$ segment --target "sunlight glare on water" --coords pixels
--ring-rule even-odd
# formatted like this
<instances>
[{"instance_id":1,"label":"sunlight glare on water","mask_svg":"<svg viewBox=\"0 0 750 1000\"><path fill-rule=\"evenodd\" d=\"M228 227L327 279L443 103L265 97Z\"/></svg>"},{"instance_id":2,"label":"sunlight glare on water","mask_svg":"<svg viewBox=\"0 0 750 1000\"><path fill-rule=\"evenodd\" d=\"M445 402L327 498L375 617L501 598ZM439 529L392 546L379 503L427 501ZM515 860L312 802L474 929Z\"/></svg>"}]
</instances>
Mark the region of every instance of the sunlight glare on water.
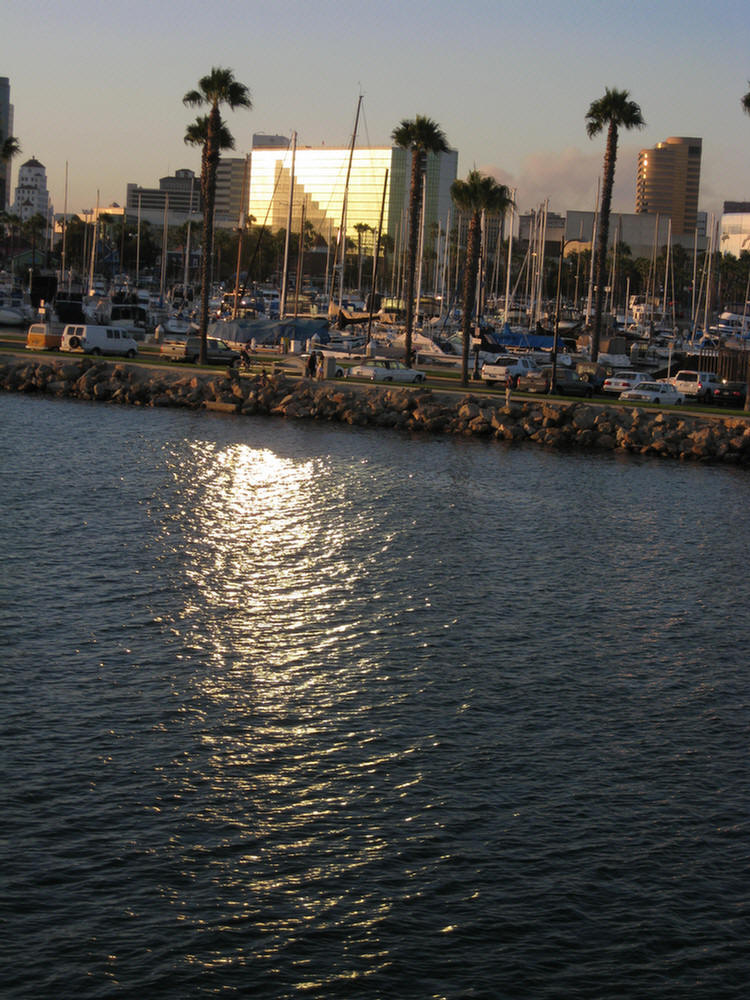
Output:
<instances>
[{"instance_id":1,"label":"sunlight glare on water","mask_svg":"<svg viewBox=\"0 0 750 1000\"><path fill-rule=\"evenodd\" d=\"M150 998L250 994L258 1000L499 997L738 1000L746 993L748 685L742 652L750 641L746 560L748 475L737 470L511 448L491 442L421 438L349 428L0 397L0 506L10 530L0 533L3 654L0 697L4 810L1 956L7 997L139 995Z\"/></svg>"}]
</instances>

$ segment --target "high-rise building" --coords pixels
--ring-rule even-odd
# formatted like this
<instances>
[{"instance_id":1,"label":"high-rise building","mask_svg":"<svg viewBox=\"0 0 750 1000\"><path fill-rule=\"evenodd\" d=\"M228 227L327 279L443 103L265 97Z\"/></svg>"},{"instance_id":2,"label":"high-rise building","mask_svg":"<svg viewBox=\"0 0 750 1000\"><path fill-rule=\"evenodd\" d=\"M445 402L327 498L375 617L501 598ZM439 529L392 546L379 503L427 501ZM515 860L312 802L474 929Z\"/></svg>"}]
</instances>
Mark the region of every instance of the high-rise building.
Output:
<instances>
[{"instance_id":1,"label":"high-rise building","mask_svg":"<svg viewBox=\"0 0 750 1000\"><path fill-rule=\"evenodd\" d=\"M51 217L51 207L47 186L46 169L39 161L32 157L20 166L18 176L13 207L13 212L23 221L27 221L33 216L39 214L49 221Z\"/></svg>"},{"instance_id":2,"label":"high-rise building","mask_svg":"<svg viewBox=\"0 0 750 1000\"><path fill-rule=\"evenodd\" d=\"M385 191L383 230L396 244L405 231L410 183L410 153L400 148L378 147L349 149L337 147L297 147L294 152L286 139L286 149L275 135L266 145L259 145L269 137L255 136L250 163L249 200L248 211L255 219L255 225L265 225L274 230L287 229L292 178L292 160L294 156L292 227L298 232L303 209L306 222L327 241L338 232L344 213L344 198L346 193L345 229L347 237L356 241L366 225L374 233L378 230ZM439 223L444 228L451 207L450 188L456 177L458 152L452 149L445 153L428 155L425 188L425 238L429 240L434 224Z\"/></svg>"},{"instance_id":3,"label":"high-rise building","mask_svg":"<svg viewBox=\"0 0 750 1000\"><path fill-rule=\"evenodd\" d=\"M658 214L672 218L672 233L678 235L694 232L697 221L702 139L692 137L671 137L649 149L642 149L639 154L636 187L636 213Z\"/></svg>"},{"instance_id":4,"label":"high-rise building","mask_svg":"<svg viewBox=\"0 0 750 1000\"><path fill-rule=\"evenodd\" d=\"M202 208L199 178L190 169L180 169L172 176L160 178L158 189L146 188L131 183L126 186L126 209L128 217L134 219L138 217L155 225L162 225L166 206L169 225L179 225L187 221L189 217L199 214Z\"/></svg>"},{"instance_id":5,"label":"high-rise building","mask_svg":"<svg viewBox=\"0 0 750 1000\"><path fill-rule=\"evenodd\" d=\"M721 225L720 248L722 253L729 254L739 257L742 252L750 252L750 202L736 202L724 201L723 212L721 219Z\"/></svg>"},{"instance_id":6,"label":"high-rise building","mask_svg":"<svg viewBox=\"0 0 750 1000\"><path fill-rule=\"evenodd\" d=\"M219 228L234 228L239 225L240 213L246 210L246 190L249 167L249 160L245 157L222 157L217 165L214 216L215 226Z\"/></svg>"},{"instance_id":7,"label":"high-rise building","mask_svg":"<svg viewBox=\"0 0 750 1000\"><path fill-rule=\"evenodd\" d=\"M0 147L13 132L13 106L10 102L10 80L6 77L0 77ZM8 208L11 189L11 161L0 161L0 211L4 211Z\"/></svg>"}]
</instances>

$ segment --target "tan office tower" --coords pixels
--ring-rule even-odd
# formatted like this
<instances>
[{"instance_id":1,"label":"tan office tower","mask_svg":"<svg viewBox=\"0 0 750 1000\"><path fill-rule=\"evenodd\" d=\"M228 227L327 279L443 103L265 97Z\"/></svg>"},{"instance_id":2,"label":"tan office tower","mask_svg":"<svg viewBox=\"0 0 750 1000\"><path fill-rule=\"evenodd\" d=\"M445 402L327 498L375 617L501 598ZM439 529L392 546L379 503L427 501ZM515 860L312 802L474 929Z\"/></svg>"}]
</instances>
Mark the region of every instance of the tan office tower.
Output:
<instances>
[{"instance_id":1,"label":"tan office tower","mask_svg":"<svg viewBox=\"0 0 750 1000\"><path fill-rule=\"evenodd\" d=\"M697 219L702 139L691 137L671 137L653 147L639 152L636 188L636 213L660 214L671 218L673 234L693 233Z\"/></svg>"}]
</instances>

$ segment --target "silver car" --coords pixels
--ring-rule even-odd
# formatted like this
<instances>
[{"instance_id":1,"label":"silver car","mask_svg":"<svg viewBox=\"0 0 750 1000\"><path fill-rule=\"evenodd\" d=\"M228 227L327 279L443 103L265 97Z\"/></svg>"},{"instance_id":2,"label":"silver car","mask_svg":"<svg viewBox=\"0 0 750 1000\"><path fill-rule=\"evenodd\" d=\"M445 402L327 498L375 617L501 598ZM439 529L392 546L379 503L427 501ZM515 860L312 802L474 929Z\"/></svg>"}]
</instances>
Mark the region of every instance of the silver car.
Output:
<instances>
[{"instance_id":1,"label":"silver car","mask_svg":"<svg viewBox=\"0 0 750 1000\"><path fill-rule=\"evenodd\" d=\"M392 359L372 359L349 369L348 376L354 378L361 378L381 382L418 383L425 381L425 374L415 369L410 368L400 361Z\"/></svg>"},{"instance_id":2,"label":"silver car","mask_svg":"<svg viewBox=\"0 0 750 1000\"><path fill-rule=\"evenodd\" d=\"M656 403L667 405L679 405L684 403L684 397L682 393L678 392L671 383L659 381L642 381L634 388L622 392L619 397L622 400Z\"/></svg>"}]
</instances>

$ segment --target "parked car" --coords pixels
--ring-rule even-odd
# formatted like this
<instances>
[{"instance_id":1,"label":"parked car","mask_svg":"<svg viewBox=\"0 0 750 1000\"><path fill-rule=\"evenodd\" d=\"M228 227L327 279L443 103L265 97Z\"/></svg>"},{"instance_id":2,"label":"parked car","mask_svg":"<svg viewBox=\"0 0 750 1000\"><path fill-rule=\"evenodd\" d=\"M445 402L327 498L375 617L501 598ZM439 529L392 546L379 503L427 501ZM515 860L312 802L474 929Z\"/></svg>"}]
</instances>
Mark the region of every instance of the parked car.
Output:
<instances>
[{"instance_id":1,"label":"parked car","mask_svg":"<svg viewBox=\"0 0 750 1000\"><path fill-rule=\"evenodd\" d=\"M372 381L385 382L417 383L425 380L425 373L421 371L407 367L403 362L391 359L372 359L348 369L347 377L368 379Z\"/></svg>"},{"instance_id":2,"label":"parked car","mask_svg":"<svg viewBox=\"0 0 750 1000\"><path fill-rule=\"evenodd\" d=\"M744 409L746 398L746 391L747 387L745 382L733 381L723 381L713 389L712 401L713 405L730 407L738 409Z\"/></svg>"},{"instance_id":3,"label":"parked car","mask_svg":"<svg viewBox=\"0 0 750 1000\"><path fill-rule=\"evenodd\" d=\"M684 403L684 395L676 390L672 384L666 381L642 381L635 387L621 393L619 397L621 400L654 403L659 403L665 405L679 405Z\"/></svg>"},{"instance_id":4,"label":"parked car","mask_svg":"<svg viewBox=\"0 0 750 1000\"><path fill-rule=\"evenodd\" d=\"M521 392L538 393L545 394L549 392L551 381L552 371L552 367L546 365L537 369L530 370L518 376L516 383L516 389Z\"/></svg>"},{"instance_id":5,"label":"parked car","mask_svg":"<svg viewBox=\"0 0 750 1000\"><path fill-rule=\"evenodd\" d=\"M88 324L67 324L64 329L60 344L60 350L64 352L84 353L96 355L124 355L128 357L135 357L138 352L137 343L128 332L115 327L103 326Z\"/></svg>"},{"instance_id":6,"label":"parked car","mask_svg":"<svg viewBox=\"0 0 750 1000\"><path fill-rule=\"evenodd\" d=\"M554 393L561 395L582 396L588 398L592 398L594 394L594 385L576 372L564 367L557 367L555 378Z\"/></svg>"},{"instance_id":7,"label":"parked car","mask_svg":"<svg viewBox=\"0 0 750 1000\"><path fill-rule=\"evenodd\" d=\"M686 399L693 399L704 402L710 402L713 396L713 392L720 382L715 373L695 370L681 370L674 376L670 380L679 393L680 391Z\"/></svg>"},{"instance_id":8,"label":"parked car","mask_svg":"<svg viewBox=\"0 0 750 1000\"><path fill-rule=\"evenodd\" d=\"M484 362L481 371L481 379L491 386L497 383L505 385L509 378L513 387L517 387L520 376L536 370L538 366L535 360L532 356L503 355L490 362Z\"/></svg>"},{"instance_id":9,"label":"parked car","mask_svg":"<svg viewBox=\"0 0 750 1000\"><path fill-rule=\"evenodd\" d=\"M618 396L625 391L634 388L641 382L650 380L648 375L639 371L629 370L621 370L614 373L603 381L602 392L610 394L617 394Z\"/></svg>"},{"instance_id":10,"label":"parked car","mask_svg":"<svg viewBox=\"0 0 750 1000\"><path fill-rule=\"evenodd\" d=\"M171 360L185 361L191 363L197 363L200 355L200 336L188 336L187 337L170 339L162 342L160 346L160 355ZM240 360L240 353L232 349L222 340L215 338L207 337L207 359L208 363L236 366Z\"/></svg>"},{"instance_id":11,"label":"parked car","mask_svg":"<svg viewBox=\"0 0 750 1000\"><path fill-rule=\"evenodd\" d=\"M611 370L596 362L585 361L577 363L575 369L583 381L591 383L596 393L601 391L605 380L611 372Z\"/></svg>"},{"instance_id":12,"label":"parked car","mask_svg":"<svg viewBox=\"0 0 750 1000\"><path fill-rule=\"evenodd\" d=\"M590 399L594 393L594 386L581 378L578 373L564 366L558 366L555 375L555 394L562 395L582 396ZM516 385L517 391L536 393L548 393L551 387L552 377L552 366L545 366L536 370L533 370L519 376Z\"/></svg>"}]
</instances>

